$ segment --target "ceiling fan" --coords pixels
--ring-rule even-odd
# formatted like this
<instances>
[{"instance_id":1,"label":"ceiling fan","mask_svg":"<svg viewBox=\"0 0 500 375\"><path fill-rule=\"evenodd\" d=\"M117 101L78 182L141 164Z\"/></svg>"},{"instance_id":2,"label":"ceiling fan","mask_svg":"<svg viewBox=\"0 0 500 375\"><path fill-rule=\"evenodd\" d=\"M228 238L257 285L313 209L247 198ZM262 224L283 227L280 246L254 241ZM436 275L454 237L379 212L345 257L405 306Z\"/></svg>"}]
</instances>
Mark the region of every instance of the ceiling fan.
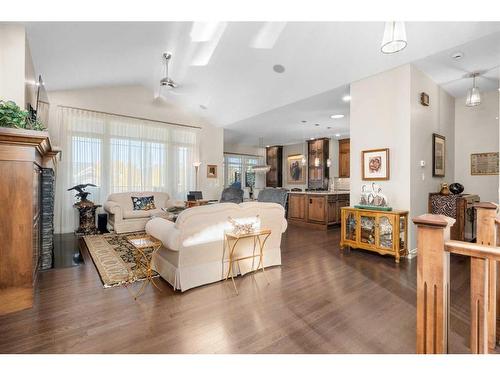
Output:
<instances>
[{"instance_id":1,"label":"ceiling fan","mask_svg":"<svg viewBox=\"0 0 500 375\"><path fill-rule=\"evenodd\" d=\"M175 82L170 78L168 73L169 63L170 62L172 57L172 53L168 52L164 52L166 53L163 53L163 57L165 66L165 75L160 81L160 86L163 87L167 87L172 89L178 87L178 84Z\"/></svg>"}]
</instances>

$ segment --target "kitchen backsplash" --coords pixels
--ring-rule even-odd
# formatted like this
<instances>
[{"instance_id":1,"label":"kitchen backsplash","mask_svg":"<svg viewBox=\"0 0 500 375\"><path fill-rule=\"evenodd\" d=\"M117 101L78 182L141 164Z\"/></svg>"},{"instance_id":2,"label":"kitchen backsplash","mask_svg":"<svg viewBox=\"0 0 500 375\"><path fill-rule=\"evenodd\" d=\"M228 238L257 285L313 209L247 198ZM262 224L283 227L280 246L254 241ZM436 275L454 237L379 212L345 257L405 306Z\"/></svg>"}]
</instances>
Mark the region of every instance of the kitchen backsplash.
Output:
<instances>
[{"instance_id":1,"label":"kitchen backsplash","mask_svg":"<svg viewBox=\"0 0 500 375\"><path fill-rule=\"evenodd\" d=\"M350 190L350 179L348 178L343 178L335 177L333 180L333 185L331 188L331 190Z\"/></svg>"}]
</instances>

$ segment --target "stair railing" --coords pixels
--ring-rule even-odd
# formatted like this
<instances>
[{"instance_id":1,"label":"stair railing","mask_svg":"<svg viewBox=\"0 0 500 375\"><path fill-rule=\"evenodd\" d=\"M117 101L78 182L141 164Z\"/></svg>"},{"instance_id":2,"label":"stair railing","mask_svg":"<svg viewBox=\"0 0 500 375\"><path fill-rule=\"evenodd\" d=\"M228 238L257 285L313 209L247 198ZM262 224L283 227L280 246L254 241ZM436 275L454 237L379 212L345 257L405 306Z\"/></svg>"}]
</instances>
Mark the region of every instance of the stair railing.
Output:
<instances>
[{"instance_id":1,"label":"stair railing","mask_svg":"<svg viewBox=\"0 0 500 375\"><path fill-rule=\"evenodd\" d=\"M472 353L484 354L494 350L500 330L500 321L497 316L497 309L500 313L500 301L497 297L497 263L500 259L500 249L499 244L500 220L496 218L498 208L494 203L479 203L474 206L477 211L477 243L472 243L450 240L450 228L455 223L454 219L441 215L425 214L412 219L417 227L417 247L418 251L417 270L417 354L441 354L448 353L448 340L450 292L449 284L450 280L450 253L463 255L471 258L470 276L471 284L470 301L471 305L470 340L470 348Z\"/></svg>"}]
</instances>

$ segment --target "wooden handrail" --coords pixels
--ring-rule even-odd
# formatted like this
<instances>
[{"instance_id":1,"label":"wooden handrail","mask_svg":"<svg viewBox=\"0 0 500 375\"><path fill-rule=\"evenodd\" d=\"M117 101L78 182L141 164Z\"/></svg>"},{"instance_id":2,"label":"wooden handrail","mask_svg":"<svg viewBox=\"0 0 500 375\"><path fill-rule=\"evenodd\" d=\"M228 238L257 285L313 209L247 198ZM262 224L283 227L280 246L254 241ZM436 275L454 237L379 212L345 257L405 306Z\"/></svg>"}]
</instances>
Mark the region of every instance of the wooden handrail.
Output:
<instances>
[{"instance_id":1,"label":"wooden handrail","mask_svg":"<svg viewBox=\"0 0 500 375\"><path fill-rule=\"evenodd\" d=\"M442 215L435 215L427 214L414 218L413 222L417 225L417 247L418 251L417 278L417 353L448 353L449 295L449 254L453 253L471 257L471 328L470 344L472 353L487 353L494 350L497 341L496 332L499 321L496 314L500 301L497 297L497 263L500 259L499 235L500 229L500 219L496 217L498 205L488 202L483 202L476 205L477 215L477 243L471 243L449 240L450 234L450 227L454 224L455 220Z\"/></svg>"},{"instance_id":2,"label":"wooden handrail","mask_svg":"<svg viewBox=\"0 0 500 375\"><path fill-rule=\"evenodd\" d=\"M448 240L450 241L445 241L445 251L452 253L471 257L484 259L488 259L494 261L500 261L500 247L480 245L475 243L471 243L453 240Z\"/></svg>"}]
</instances>

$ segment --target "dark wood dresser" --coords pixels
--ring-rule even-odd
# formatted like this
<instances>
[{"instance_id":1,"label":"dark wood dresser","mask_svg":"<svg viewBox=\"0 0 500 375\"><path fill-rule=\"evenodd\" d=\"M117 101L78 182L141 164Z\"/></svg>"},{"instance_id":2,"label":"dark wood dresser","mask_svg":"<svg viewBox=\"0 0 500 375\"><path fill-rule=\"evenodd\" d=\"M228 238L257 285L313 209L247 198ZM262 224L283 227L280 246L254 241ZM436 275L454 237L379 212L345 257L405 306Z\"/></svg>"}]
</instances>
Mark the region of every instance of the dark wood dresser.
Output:
<instances>
[{"instance_id":1,"label":"dark wood dresser","mask_svg":"<svg viewBox=\"0 0 500 375\"><path fill-rule=\"evenodd\" d=\"M58 151L53 150L47 132L5 128L0 128L0 269L0 315L32 307L34 290L36 282L40 256L40 245L41 167L49 167L53 165Z\"/></svg>"}]
</instances>

